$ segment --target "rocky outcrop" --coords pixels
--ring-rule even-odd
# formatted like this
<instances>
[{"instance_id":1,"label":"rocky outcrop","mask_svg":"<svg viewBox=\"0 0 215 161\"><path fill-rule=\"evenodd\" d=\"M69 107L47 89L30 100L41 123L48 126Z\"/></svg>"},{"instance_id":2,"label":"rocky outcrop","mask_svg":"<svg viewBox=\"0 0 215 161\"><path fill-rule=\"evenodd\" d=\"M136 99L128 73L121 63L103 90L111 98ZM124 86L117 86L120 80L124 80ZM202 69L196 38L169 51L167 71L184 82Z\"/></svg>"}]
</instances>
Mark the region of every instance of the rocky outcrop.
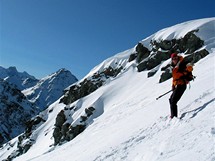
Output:
<instances>
[{"instance_id":1,"label":"rocky outcrop","mask_svg":"<svg viewBox=\"0 0 215 161\"><path fill-rule=\"evenodd\" d=\"M60 101L60 102L65 104L67 105L83 97L88 95L96 90L104 84L108 78L112 78L117 76L123 68L122 67L118 68L115 69L110 66L109 67L100 72L95 73L90 77L85 79L77 84L72 85L69 89L66 90L64 96Z\"/></svg>"},{"instance_id":2,"label":"rocky outcrop","mask_svg":"<svg viewBox=\"0 0 215 161\"><path fill-rule=\"evenodd\" d=\"M197 62L201 59L208 55L210 53L206 50L205 49L198 51L185 57L184 60L187 62L191 62L193 64ZM159 83L163 82L167 80L172 77L170 64L168 64L168 65L162 68L161 67L161 71L165 71L161 74L160 78Z\"/></svg>"},{"instance_id":3,"label":"rocky outcrop","mask_svg":"<svg viewBox=\"0 0 215 161\"><path fill-rule=\"evenodd\" d=\"M137 47L136 45L137 58L136 59L137 63L139 63L150 55L150 51L145 47L142 45L144 44L138 43Z\"/></svg>"},{"instance_id":4,"label":"rocky outcrop","mask_svg":"<svg viewBox=\"0 0 215 161\"><path fill-rule=\"evenodd\" d=\"M85 109L85 113L79 117L78 122L75 123L71 123L67 120L70 118L67 118L65 114L68 109L69 111L72 109L69 109L65 108L65 109L60 111L57 116L56 118L54 132L53 130L54 145L57 145L62 143L65 141L69 141L76 137L78 135L85 130L85 129L87 125L87 120L92 116L95 111L95 109L94 107L90 107Z\"/></svg>"},{"instance_id":5,"label":"rocky outcrop","mask_svg":"<svg viewBox=\"0 0 215 161\"><path fill-rule=\"evenodd\" d=\"M55 124L55 128L53 133L54 141L54 145L58 145L56 144L60 143L60 141L62 137L62 127L64 123L66 120L66 116L64 114L64 110L61 110L60 113L59 112L56 118Z\"/></svg>"},{"instance_id":6,"label":"rocky outcrop","mask_svg":"<svg viewBox=\"0 0 215 161\"><path fill-rule=\"evenodd\" d=\"M34 144L35 140L34 136L32 136L32 131L37 128L37 125L38 127L40 123L44 123L46 120L40 116L39 115L26 122L26 128L25 132L18 137L17 145L16 150L15 150L9 155L5 161L10 161L19 156L25 153L30 149L33 144ZM13 146L12 144L11 146Z\"/></svg>"},{"instance_id":7,"label":"rocky outcrop","mask_svg":"<svg viewBox=\"0 0 215 161\"><path fill-rule=\"evenodd\" d=\"M149 77L153 76L157 71L156 67L161 64L161 62L166 60L170 58L171 53L183 53L188 56L184 58L190 61L188 62L195 63L198 61L202 58L209 54L209 53L206 49L198 50L204 45L204 41L199 38L194 34L199 31L198 30L195 30L188 32L185 36L179 39L165 40L158 41L154 40L151 40L150 44L152 48L150 50L143 46L143 44L139 43L136 47L136 53L130 55L129 61L136 61L137 65L138 72L149 70L148 76ZM167 67L165 67L161 70L165 72L163 72L159 81L160 82L162 82L170 78L171 78L171 69Z\"/></svg>"}]
</instances>

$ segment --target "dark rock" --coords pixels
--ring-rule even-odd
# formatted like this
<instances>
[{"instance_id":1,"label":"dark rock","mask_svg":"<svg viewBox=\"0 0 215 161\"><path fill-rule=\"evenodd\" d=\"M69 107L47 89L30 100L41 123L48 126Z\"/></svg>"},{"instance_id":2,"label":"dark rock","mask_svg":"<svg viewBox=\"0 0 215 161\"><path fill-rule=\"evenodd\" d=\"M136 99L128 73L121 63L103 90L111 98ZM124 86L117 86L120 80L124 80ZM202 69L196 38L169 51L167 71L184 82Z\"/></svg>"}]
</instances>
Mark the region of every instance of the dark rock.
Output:
<instances>
[{"instance_id":1,"label":"dark rock","mask_svg":"<svg viewBox=\"0 0 215 161\"><path fill-rule=\"evenodd\" d=\"M85 110L86 115L87 113L87 117L91 116L92 115L94 110L96 109L92 107L87 108Z\"/></svg>"},{"instance_id":2,"label":"dark rock","mask_svg":"<svg viewBox=\"0 0 215 161\"><path fill-rule=\"evenodd\" d=\"M75 125L77 126L72 126L70 127L68 132L67 133L69 139L71 140L77 136L78 135L85 130L86 126L84 125Z\"/></svg>"},{"instance_id":3,"label":"dark rock","mask_svg":"<svg viewBox=\"0 0 215 161\"><path fill-rule=\"evenodd\" d=\"M64 113L64 110L61 110L58 114L56 118L55 127L57 127L61 128L61 127L66 120L66 117Z\"/></svg>"},{"instance_id":4,"label":"dark rock","mask_svg":"<svg viewBox=\"0 0 215 161\"><path fill-rule=\"evenodd\" d=\"M198 61L202 58L209 54L209 53L206 49L196 52L194 52L198 50L204 45L204 41L195 35L196 32L198 32L198 29L189 32L183 37L179 39L166 40L156 41L152 41L151 39L150 45L151 43L152 50L150 51L144 47L141 43L138 44L136 48L137 56L136 60L138 63L137 67L138 71L139 72L152 69L159 65L163 61L169 59L171 54L174 53L184 53L188 55L185 59L187 61L192 63L196 63ZM164 71L161 76L159 82L162 82L172 77L171 72L168 68L169 66L165 67L164 67L160 70ZM148 72L148 77L154 76L155 72L153 71ZM131 59L132 61L134 57L135 59L135 55L131 55ZM147 53L144 57L143 53ZM147 60L145 59L143 62L143 58L147 58Z\"/></svg>"},{"instance_id":5,"label":"dark rock","mask_svg":"<svg viewBox=\"0 0 215 161\"><path fill-rule=\"evenodd\" d=\"M59 144L62 137L62 127L65 121L66 121L66 117L64 113L64 110L61 110L58 114L56 118L55 127L54 132L53 130L54 144L55 145Z\"/></svg>"},{"instance_id":6,"label":"dark rock","mask_svg":"<svg viewBox=\"0 0 215 161\"><path fill-rule=\"evenodd\" d=\"M131 54L129 58L128 62L130 62L136 59L137 58L137 54Z\"/></svg>"},{"instance_id":7,"label":"dark rock","mask_svg":"<svg viewBox=\"0 0 215 161\"><path fill-rule=\"evenodd\" d=\"M204 50L201 50L192 54L192 58L193 58L192 62L195 63L199 61L201 59L208 55L209 53L206 49L202 49Z\"/></svg>"},{"instance_id":8,"label":"dark rock","mask_svg":"<svg viewBox=\"0 0 215 161\"><path fill-rule=\"evenodd\" d=\"M147 69L147 61L144 61L140 63L137 65L138 72L139 72L143 71Z\"/></svg>"},{"instance_id":9,"label":"dark rock","mask_svg":"<svg viewBox=\"0 0 215 161\"><path fill-rule=\"evenodd\" d=\"M67 133L69 130L69 128L70 124L68 123L64 123L66 124L63 124L61 132L62 133L62 137L61 141L67 140L68 142L69 140L69 139L67 135Z\"/></svg>"},{"instance_id":10,"label":"dark rock","mask_svg":"<svg viewBox=\"0 0 215 161\"><path fill-rule=\"evenodd\" d=\"M169 50L173 47L174 43L173 41L168 40L164 40L159 43L159 47L164 50Z\"/></svg>"},{"instance_id":11,"label":"dark rock","mask_svg":"<svg viewBox=\"0 0 215 161\"><path fill-rule=\"evenodd\" d=\"M86 121L88 117L86 116L81 116L81 121L79 122L85 122Z\"/></svg>"},{"instance_id":12,"label":"dark rock","mask_svg":"<svg viewBox=\"0 0 215 161\"><path fill-rule=\"evenodd\" d=\"M161 83L171 78L172 76L172 74L169 69L166 69L165 72L162 73L160 77L159 83Z\"/></svg>"},{"instance_id":13,"label":"dark rock","mask_svg":"<svg viewBox=\"0 0 215 161\"><path fill-rule=\"evenodd\" d=\"M120 73L123 68L121 67L114 69L110 66L109 67L105 69L99 73L95 73L91 78L85 79L81 82L80 81L79 85L77 84L76 84L70 87L69 90L66 91L63 98L61 98L60 103L63 103L67 105L79 99L88 95L96 90L103 85L104 81L101 79L107 79L111 77L115 77Z\"/></svg>"},{"instance_id":14,"label":"dark rock","mask_svg":"<svg viewBox=\"0 0 215 161\"><path fill-rule=\"evenodd\" d=\"M137 47L136 45L137 59L136 57L137 63L139 63L150 55L150 50L149 52L148 48L144 47L142 43L138 43Z\"/></svg>"},{"instance_id":15,"label":"dark rock","mask_svg":"<svg viewBox=\"0 0 215 161\"><path fill-rule=\"evenodd\" d=\"M45 120L39 116L36 116L36 117L26 122L26 127L25 131L26 137L30 136L31 135L33 126L37 125L42 122L43 122L47 121Z\"/></svg>"},{"instance_id":16,"label":"dark rock","mask_svg":"<svg viewBox=\"0 0 215 161\"><path fill-rule=\"evenodd\" d=\"M53 132L54 141L54 145L58 145L56 144L60 143L61 137L62 137L61 128L57 127L56 126Z\"/></svg>"},{"instance_id":17,"label":"dark rock","mask_svg":"<svg viewBox=\"0 0 215 161\"><path fill-rule=\"evenodd\" d=\"M93 112L94 110L95 112L95 108L93 107L89 107L88 109Z\"/></svg>"},{"instance_id":18,"label":"dark rock","mask_svg":"<svg viewBox=\"0 0 215 161\"><path fill-rule=\"evenodd\" d=\"M156 70L148 72L148 78L153 76L157 71L158 70Z\"/></svg>"}]
</instances>

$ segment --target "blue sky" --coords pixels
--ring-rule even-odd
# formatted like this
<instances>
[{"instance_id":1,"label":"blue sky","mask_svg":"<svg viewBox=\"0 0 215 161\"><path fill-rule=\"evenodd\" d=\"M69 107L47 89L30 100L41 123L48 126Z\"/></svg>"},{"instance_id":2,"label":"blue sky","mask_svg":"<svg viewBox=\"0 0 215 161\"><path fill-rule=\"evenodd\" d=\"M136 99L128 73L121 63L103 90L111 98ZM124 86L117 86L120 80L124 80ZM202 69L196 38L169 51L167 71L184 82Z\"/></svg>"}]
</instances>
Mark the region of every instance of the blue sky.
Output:
<instances>
[{"instance_id":1,"label":"blue sky","mask_svg":"<svg viewBox=\"0 0 215 161\"><path fill-rule=\"evenodd\" d=\"M215 16L214 8L215 4L215 0L0 0L0 65L6 68L10 66L16 66L20 72L25 71L38 78L44 77L56 71L61 68L65 68L69 70L79 79L83 78L91 69L106 59L120 52L133 47L141 40L162 29L176 24L195 19L211 17Z\"/></svg>"}]
</instances>

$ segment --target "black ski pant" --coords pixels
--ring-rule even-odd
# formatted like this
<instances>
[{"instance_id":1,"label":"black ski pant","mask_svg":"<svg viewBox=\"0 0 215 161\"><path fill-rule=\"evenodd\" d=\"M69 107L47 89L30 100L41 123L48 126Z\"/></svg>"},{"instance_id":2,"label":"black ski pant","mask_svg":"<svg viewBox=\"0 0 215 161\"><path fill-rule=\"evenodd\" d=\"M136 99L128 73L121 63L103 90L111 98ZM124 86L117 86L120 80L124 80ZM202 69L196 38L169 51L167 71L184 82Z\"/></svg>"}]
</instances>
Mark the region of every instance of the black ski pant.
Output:
<instances>
[{"instance_id":1,"label":"black ski pant","mask_svg":"<svg viewBox=\"0 0 215 161\"><path fill-rule=\"evenodd\" d=\"M169 100L170 104L171 118L176 117L177 117L178 112L177 107L177 103L180 99L186 89L186 84L182 85L177 85L177 86L173 91L172 95L171 95Z\"/></svg>"}]
</instances>

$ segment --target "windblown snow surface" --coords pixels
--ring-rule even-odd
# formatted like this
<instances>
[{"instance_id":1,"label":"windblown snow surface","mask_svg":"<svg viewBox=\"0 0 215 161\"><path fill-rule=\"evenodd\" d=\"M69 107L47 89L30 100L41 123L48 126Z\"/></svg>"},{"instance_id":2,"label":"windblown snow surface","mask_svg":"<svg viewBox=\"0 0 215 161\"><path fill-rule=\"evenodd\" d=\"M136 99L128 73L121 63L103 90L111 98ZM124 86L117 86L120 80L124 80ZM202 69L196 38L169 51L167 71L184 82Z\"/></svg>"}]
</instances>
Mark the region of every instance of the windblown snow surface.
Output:
<instances>
[{"instance_id":1,"label":"windblown snow surface","mask_svg":"<svg viewBox=\"0 0 215 161\"><path fill-rule=\"evenodd\" d=\"M35 161L119 161L194 161L215 161L215 155L215 75L215 18L210 18L187 22L163 30L146 39L141 42L147 44L150 39L163 39L176 37L197 28L204 29L199 31L199 37L203 36L206 41L205 48L208 48L210 54L195 64L193 73L196 77L195 81L191 82L181 99L178 104L179 114L179 118L169 119L170 108L169 107L169 101L170 93L157 100L157 97L171 89L171 79L162 83L158 83L161 73L160 69L171 61L170 59L162 63L158 71L153 77L147 78L147 72L140 72L139 74L134 66L134 62L126 63L134 48L116 55L103 62L92 70L89 75L111 64L124 64L124 69L117 78L111 79L103 86L91 94L69 105L78 107L77 111L70 114L74 120L83 113L84 109L91 106L95 107L96 111L93 115L86 130L69 142L55 147L53 146L54 140L52 136L55 121L57 114L66 106L58 100L42 113L47 116L47 121L34 132L36 142L27 153L13 160L24 161L28 160ZM4 150L5 148L0 151L0 158L5 158L14 149ZM15 138L10 144L16 144ZM53 109L49 115L47 111Z\"/></svg>"}]
</instances>

